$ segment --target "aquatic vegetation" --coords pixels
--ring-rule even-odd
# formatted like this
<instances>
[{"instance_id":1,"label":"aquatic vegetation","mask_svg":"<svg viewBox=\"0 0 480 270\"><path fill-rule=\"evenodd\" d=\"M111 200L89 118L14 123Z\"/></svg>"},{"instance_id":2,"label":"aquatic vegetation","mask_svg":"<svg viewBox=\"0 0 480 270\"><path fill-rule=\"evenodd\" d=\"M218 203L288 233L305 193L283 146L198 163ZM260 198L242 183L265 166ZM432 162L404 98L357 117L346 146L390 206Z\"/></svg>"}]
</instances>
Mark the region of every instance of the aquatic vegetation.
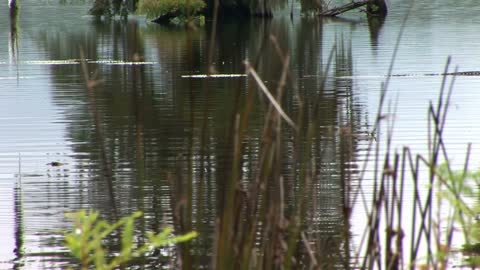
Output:
<instances>
[{"instance_id":1,"label":"aquatic vegetation","mask_svg":"<svg viewBox=\"0 0 480 270\"><path fill-rule=\"evenodd\" d=\"M171 23L178 24L185 23L194 19L198 20L197 24L204 24L204 20L203 16L198 14L205 8L206 4L201 0L140 0L137 12L141 14L145 14L147 18L152 19L156 22L163 23Z\"/></svg>"},{"instance_id":2,"label":"aquatic vegetation","mask_svg":"<svg viewBox=\"0 0 480 270\"><path fill-rule=\"evenodd\" d=\"M110 18L116 15L119 15L125 18L127 17L129 12L127 8L127 4L128 0L127 1L117 0L95 0L90 10L89 9L89 14L90 14L98 18L102 17L102 16L106 18Z\"/></svg>"},{"instance_id":3,"label":"aquatic vegetation","mask_svg":"<svg viewBox=\"0 0 480 270\"><path fill-rule=\"evenodd\" d=\"M79 260L82 269L92 269L91 267L102 270L116 269L136 258L143 256L157 248L164 247L173 244L188 241L197 236L197 232L192 232L178 236L172 236L173 229L169 226L158 233L147 232L146 239L142 244L137 243L134 229L136 220L142 216L142 212L136 212L129 216L122 218L118 221L112 224L100 218L99 212L91 210L89 211L81 210L74 213L70 213L65 216L74 220L74 227L72 231L65 234L65 244L73 256ZM116 236L119 229L121 232L118 241L121 245L121 249L118 253L105 248L105 243L110 236Z\"/></svg>"},{"instance_id":4,"label":"aquatic vegetation","mask_svg":"<svg viewBox=\"0 0 480 270\"><path fill-rule=\"evenodd\" d=\"M441 202L446 202L449 207L454 210L449 212L448 220L452 225L460 231L463 236L465 243L461 250L467 257L467 263L473 266L480 266L480 224L478 220L478 215L480 212L480 191L478 188L480 185L480 171L471 171L467 169L468 162L462 171L456 171L451 168L450 164L446 163L437 168L437 175L439 180L438 185L439 190L437 194Z\"/></svg>"}]
</instances>

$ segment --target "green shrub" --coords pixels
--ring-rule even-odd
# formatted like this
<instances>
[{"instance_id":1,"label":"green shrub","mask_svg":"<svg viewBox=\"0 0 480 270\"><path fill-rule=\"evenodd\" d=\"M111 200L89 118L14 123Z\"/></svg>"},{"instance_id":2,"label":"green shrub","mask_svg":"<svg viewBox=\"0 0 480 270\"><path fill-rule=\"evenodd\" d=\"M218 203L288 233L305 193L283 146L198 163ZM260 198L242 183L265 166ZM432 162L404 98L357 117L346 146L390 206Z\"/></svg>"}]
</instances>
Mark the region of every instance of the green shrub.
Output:
<instances>
[{"instance_id":1,"label":"green shrub","mask_svg":"<svg viewBox=\"0 0 480 270\"><path fill-rule=\"evenodd\" d=\"M134 240L134 232L135 220L142 216L142 212L136 212L130 216L121 219L115 223L111 224L104 220L100 219L98 211L88 211L82 210L78 212L67 214L67 217L74 220L74 227L72 231L65 234L66 246L72 255L80 261L81 269L91 269L104 270L115 269L127 263L133 259L145 255L156 248L176 243L187 241L197 236L197 232L191 232L187 234L179 236L171 236L172 228L168 227L158 234L147 232L147 239L144 244L138 245ZM107 236L113 235L121 229L119 243L121 243L121 250L114 257L112 252L105 248L105 241Z\"/></svg>"}]
</instances>

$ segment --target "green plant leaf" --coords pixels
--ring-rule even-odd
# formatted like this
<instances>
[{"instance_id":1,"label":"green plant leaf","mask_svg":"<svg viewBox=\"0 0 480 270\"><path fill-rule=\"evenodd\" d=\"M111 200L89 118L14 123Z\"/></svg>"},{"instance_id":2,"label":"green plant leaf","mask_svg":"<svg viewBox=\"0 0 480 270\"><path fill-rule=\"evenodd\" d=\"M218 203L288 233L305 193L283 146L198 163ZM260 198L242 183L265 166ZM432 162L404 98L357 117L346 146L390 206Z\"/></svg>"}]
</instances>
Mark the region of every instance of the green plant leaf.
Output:
<instances>
[{"instance_id":1,"label":"green plant leaf","mask_svg":"<svg viewBox=\"0 0 480 270\"><path fill-rule=\"evenodd\" d=\"M83 269L91 267L102 270L115 269L124 264L130 261L133 257L146 255L151 249L181 242L187 241L197 236L197 232L191 232L184 235L176 236L172 236L173 228L167 227L157 234L153 233L147 233L147 237L148 241L139 248L135 242L135 220L142 216L142 212L136 212L129 216L122 218L115 223L111 224L104 220L99 219L99 212L91 210L87 213L84 209L74 213L66 213L67 217L74 220L74 226L72 231L65 233L65 245L73 256L78 259ZM121 229L120 237L121 249L118 255L107 261L107 252L103 245L105 241L113 232Z\"/></svg>"}]
</instances>

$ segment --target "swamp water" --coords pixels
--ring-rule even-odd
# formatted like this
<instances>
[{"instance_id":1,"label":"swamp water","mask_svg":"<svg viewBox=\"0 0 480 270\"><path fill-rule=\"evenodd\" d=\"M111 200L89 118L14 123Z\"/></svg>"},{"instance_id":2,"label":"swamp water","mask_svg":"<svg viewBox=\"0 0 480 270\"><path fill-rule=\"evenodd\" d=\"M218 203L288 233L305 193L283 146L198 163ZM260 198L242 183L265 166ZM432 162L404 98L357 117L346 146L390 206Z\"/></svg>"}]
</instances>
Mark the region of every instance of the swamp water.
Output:
<instances>
[{"instance_id":1,"label":"swamp water","mask_svg":"<svg viewBox=\"0 0 480 270\"><path fill-rule=\"evenodd\" d=\"M149 24L142 18L98 24L86 15L88 6L75 4L61 5L53 1L23 0L16 25L11 25L6 4L0 12L0 229L0 269L59 269L69 262L63 243L63 232L73 226L63 213L85 208L97 209L107 218L112 220L139 210L145 213L140 230L153 230L176 221L171 201L173 181L180 183L192 175L193 216L202 215L203 227L196 253L207 253L214 238L215 221L222 184L228 173L231 145L228 139L237 102L255 82L245 76L244 60L249 59L268 88L276 89L282 70L282 64L269 38L273 34L282 49L290 54L291 82L287 85L283 104L287 114L295 114L298 107L297 93L306 101L317 99L331 48L338 47L319 106L318 132L312 154L321 173L319 179L313 179L309 215L311 230L326 242L333 241L338 246L330 255L341 257L353 252L358 244L354 239L341 239L345 231L356 237L364 230L365 213L355 213L346 221L341 206L345 198L345 185L358 186L359 172L363 166L375 121L381 85L385 79L402 22L409 8L409 1L391 1L390 13L384 22L368 22L363 14L351 13L342 19L321 21L310 18L280 16L269 21L226 22L219 25L214 40L212 61L220 77L204 78L208 70L211 26L189 31ZM473 1L444 1L432 3L416 3L409 17L395 63L393 74L412 74L391 78L387 103L396 103L394 147L409 145L415 153L427 150L427 110L429 101L437 99L442 77L421 75L442 72L448 55L452 56L453 64L466 71L480 70L479 21L472 21L480 10L480 6ZM459 76L456 82L445 133L451 159L463 162L468 141L473 143L471 167L479 167L480 124L477 120L480 76ZM252 178L262 142L262 131L268 102L259 91L251 114L243 158L245 165L242 169L245 181ZM89 77L97 74L101 82L90 95L86 89L80 61L80 47L88 60ZM288 181L293 159L283 161L285 182L293 193L298 187ZM361 187L368 193L370 185L368 174ZM203 184L202 193L197 192L200 178ZM208 258L198 263L206 266L210 263ZM291 136L285 123L285 136ZM291 144L284 151L294 152Z\"/></svg>"}]
</instances>

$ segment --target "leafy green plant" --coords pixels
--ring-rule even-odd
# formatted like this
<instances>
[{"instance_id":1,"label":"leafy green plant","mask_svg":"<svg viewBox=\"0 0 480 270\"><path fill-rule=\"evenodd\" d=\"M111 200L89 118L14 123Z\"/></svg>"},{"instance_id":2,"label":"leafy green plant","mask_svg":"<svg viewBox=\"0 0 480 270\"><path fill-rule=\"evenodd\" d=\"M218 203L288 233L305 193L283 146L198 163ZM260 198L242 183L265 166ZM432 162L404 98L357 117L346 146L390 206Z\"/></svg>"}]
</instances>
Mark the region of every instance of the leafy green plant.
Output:
<instances>
[{"instance_id":1,"label":"leafy green plant","mask_svg":"<svg viewBox=\"0 0 480 270\"><path fill-rule=\"evenodd\" d=\"M134 234L135 220L142 216L142 212L136 212L129 216L122 218L118 221L112 224L100 218L99 212L92 210L88 211L82 210L65 215L74 220L74 227L72 231L65 234L66 246L74 257L80 261L81 269L91 269L92 265L95 269L102 270L114 269L129 262L133 259L144 255L156 248L190 240L198 235L195 231L179 236L172 236L173 229L169 226L157 234L150 232L147 233L147 241L139 246L134 240ZM108 236L113 234L121 229L120 244L121 242L121 250L113 256L113 252L110 252L105 246L105 241Z\"/></svg>"}]
</instances>

